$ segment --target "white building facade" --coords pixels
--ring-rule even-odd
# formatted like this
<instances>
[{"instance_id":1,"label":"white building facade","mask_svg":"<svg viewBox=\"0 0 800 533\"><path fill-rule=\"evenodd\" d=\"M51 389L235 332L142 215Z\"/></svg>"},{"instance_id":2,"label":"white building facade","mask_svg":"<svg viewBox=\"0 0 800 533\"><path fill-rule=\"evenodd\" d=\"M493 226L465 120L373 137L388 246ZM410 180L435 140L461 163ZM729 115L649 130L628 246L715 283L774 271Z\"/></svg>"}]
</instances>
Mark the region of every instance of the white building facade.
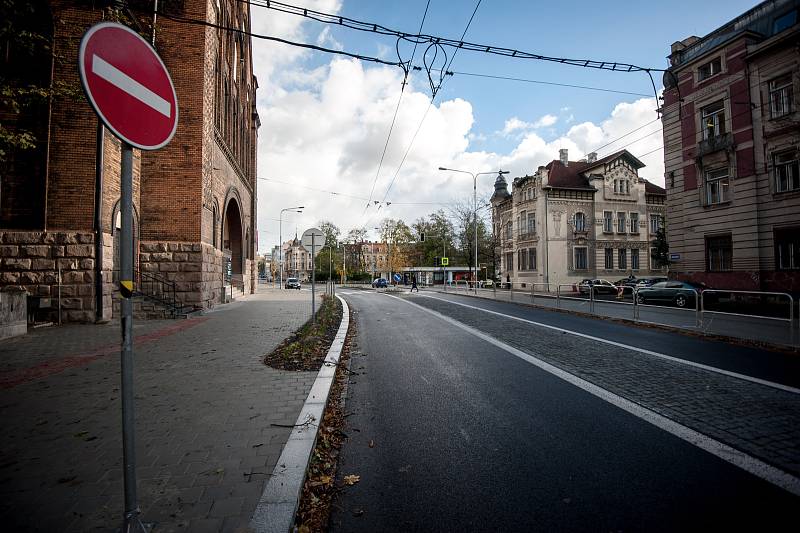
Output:
<instances>
[{"instance_id":1,"label":"white building facade","mask_svg":"<svg viewBox=\"0 0 800 533\"><path fill-rule=\"evenodd\" d=\"M492 212L500 279L526 289L533 283L550 284L551 290L558 284L573 284L587 278L600 278L612 281L631 275L638 277L664 275L665 271L651 260L651 246L658 230L664 227L665 205L665 190L639 177L638 170L645 165L624 149L598 160L592 153L583 161L569 161L567 150L560 150L560 159L539 168L533 175L514 178L510 194L504 177L498 176L492 198Z\"/></svg>"}]
</instances>

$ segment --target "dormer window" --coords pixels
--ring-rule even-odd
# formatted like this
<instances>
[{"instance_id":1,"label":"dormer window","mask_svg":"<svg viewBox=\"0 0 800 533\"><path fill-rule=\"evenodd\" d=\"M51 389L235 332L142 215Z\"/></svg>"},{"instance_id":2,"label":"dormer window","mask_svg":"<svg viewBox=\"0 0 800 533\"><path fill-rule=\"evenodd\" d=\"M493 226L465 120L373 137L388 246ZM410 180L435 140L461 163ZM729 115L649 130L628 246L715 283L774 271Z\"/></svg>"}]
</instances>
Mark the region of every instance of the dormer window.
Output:
<instances>
[{"instance_id":1,"label":"dormer window","mask_svg":"<svg viewBox=\"0 0 800 533\"><path fill-rule=\"evenodd\" d=\"M721 72L721 59L722 58L718 57L699 67L698 72L698 81L704 80Z\"/></svg>"}]
</instances>

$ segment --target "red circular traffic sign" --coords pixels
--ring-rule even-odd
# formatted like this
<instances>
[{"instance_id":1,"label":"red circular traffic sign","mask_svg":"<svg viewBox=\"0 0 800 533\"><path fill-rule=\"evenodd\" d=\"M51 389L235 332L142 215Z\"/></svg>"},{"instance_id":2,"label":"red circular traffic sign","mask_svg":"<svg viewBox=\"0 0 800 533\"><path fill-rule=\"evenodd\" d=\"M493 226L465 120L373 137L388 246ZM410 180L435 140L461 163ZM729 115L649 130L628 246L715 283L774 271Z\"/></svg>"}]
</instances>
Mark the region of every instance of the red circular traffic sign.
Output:
<instances>
[{"instance_id":1,"label":"red circular traffic sign","mask_svg":"<svg viewBox=\"0 0 800 533\"><path fill-rule=\"evenodd\" d=\"M118 138L137 148L144 150L156 150L166 145L174 135L178 120L177 96L169 74L162 60L148 42L128 27L114 23L101 23L91 27L82 38L79 53L79 71L83 87L89 101L102 121Z\"/></svg>"}]
</instances>

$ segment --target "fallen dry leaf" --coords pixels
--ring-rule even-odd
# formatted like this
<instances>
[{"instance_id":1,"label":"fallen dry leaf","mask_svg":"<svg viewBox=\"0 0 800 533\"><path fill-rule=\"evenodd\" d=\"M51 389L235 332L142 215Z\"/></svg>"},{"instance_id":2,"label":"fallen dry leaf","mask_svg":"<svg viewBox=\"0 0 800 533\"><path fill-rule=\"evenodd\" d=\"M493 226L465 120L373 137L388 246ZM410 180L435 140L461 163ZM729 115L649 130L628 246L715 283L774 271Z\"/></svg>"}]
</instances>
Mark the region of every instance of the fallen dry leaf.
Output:
<instances>
[{"instance_id":1,"label":"fallen dry leaf","mask_svg":"<svg viewBox=\"0 0 800 533\"><path fill-rule=\"evenodd\" d=\"M369 448L373 448L374 446L374 440L370 440L368 444Z\"/></svg>"},{"instance_id":2,"label":"fallen dry leaf","mask_svg":"<svg viewBox=\"0 0 800 533\"><path fill-rule=\"evenodd\" d=\"M360 476L358 475L348 475L343 478L346 485L353 485L359 482L360 480Z\"/></svg>"}]
</instances>

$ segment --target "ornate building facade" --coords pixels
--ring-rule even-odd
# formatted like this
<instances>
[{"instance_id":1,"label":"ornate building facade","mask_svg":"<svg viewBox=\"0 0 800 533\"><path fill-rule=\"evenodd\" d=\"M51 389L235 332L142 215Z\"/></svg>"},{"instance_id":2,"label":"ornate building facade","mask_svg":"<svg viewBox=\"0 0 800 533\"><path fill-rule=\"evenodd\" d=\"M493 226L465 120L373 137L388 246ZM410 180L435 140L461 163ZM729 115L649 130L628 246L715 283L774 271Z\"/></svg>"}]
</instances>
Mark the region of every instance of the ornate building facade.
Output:
<instances>
[{"instance_id":1,"label":"ornate building facade","mask_svg":"<svg viewBox=\"0 0 800 533\"><path fill-rule=\"evenodd\" d=\"M533 283L549 283L553 291L556 284L572 284L586 278L604 278L612 281L632 274L637 277L663 275L664 271L651 261L651 244L657 231L663 227L665 213L663 189L639 177L638 172L645 165L625 149L598 160L593 152L583 161L569 161L567 150L560 150L560 159L539 168L533 175L514 178L511 193L503 176L498 176L491 202L499 278L504 282L509 281L524 288Z\"/></svg>"},{"instance_id":2,"label":"ornate building facade","mask_svg":"<svg viewBox=\"0 0 800 533\"><path fill-rule=\"evenodd\" d=\"M180 305L206 309L222 301L225 285L233 283L250 293L255 288L256 152L259 119L255 108L257 82L253 74L250 40L241 33L204 25L250 30L249 4L232 0L190 0L162 4L170 16L153 18L151 8L138 10L142 3L44 1L31 2L32 14L14 22L43 36L49 46L33 56L14 44L3 59L3 71L14 77L14 83L64 88L38 104L17 110L1 109L4 128L36 132L36 148L5 154L0 182L0 287L17 286L54 307L58 287L66 321L106 320L114 315L119 248L120 142L102 127L81 92L75 59L82 34L94 23L114 20L127 25L153 43L171 74L178 98L179 118L176 134L168 145L155 152L134 151L134 263L137 291L156 286L173 290Z\"/></svg>"}]
</instances>

